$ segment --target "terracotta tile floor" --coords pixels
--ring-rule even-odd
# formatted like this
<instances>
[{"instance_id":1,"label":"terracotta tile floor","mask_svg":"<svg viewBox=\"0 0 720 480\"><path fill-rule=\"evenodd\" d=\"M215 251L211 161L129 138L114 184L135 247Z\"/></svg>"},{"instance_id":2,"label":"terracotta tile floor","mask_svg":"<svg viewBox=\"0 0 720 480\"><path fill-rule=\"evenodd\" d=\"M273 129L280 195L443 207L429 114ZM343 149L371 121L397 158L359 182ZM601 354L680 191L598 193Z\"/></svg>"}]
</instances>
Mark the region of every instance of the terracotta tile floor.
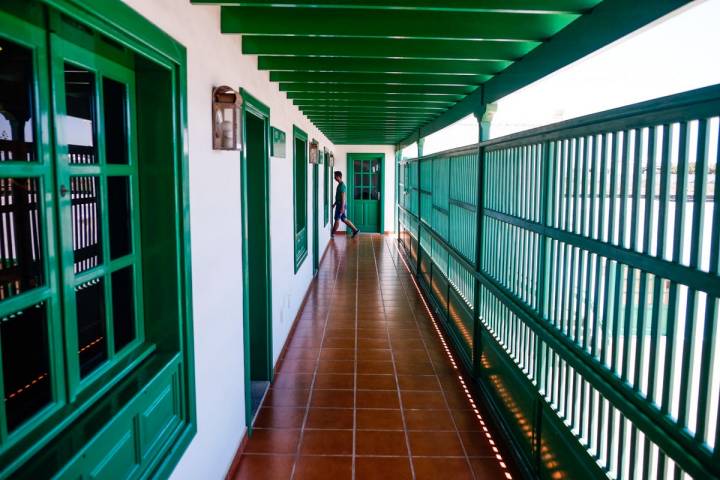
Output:
<instances>
[{"instance_id":1,"label":"terracotta tile floor","mask_svg":"<svg viewBox=\"0 0 720 480\"><path fill-rule=\"evenodd\" d=\"M254 430L241 460L236 478L258 480L341 479L506 479L512 467L501 462L461 386L457 370L452 366L410 277L398 254L393 236L362 235L353 240L342 237L331 244L310 292L274 381L255 420Z\"/></svg>"}]
</instances>

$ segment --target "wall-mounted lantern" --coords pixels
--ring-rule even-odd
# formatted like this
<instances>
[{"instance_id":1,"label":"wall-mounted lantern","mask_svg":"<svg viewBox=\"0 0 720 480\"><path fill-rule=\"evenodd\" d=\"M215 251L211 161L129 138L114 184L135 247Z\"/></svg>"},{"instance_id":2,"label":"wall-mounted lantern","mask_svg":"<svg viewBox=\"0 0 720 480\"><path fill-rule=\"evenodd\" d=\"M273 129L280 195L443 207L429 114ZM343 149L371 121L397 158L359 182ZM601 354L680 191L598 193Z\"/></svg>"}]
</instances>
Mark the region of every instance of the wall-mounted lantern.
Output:
<instances>
[{"instance_id":1,"label":"wall-mounted lantern","mask_svg":"<svg viewBox=\"0 0 720 480\"><path fill-rule=\"evenodd\" d=\"M331 152L330 151L328 161L330 166L333 167L334 167L335 163L334 154Z\"/></svg>"},{"instance_id":2,"label":"wall-mounted lantern","mask_svg":"<svg viewBox=\"0 0 720 480\"><path fill-rule=\"evenodd\" d=\"M212 93L212 117L213 149L218 150L242 150L242 107L243 101L240 94L228 86L214 87Z\"/></svg>"},{"instance_id":3,"label":"wall-mounted lantern","mask_svg":"<svg viewBox=\"0 0 720 480\"><path fill-rule=\"evenodd\" d=\"M310 143L309 150L309 163L314 164L318 164L319 162L319 146L318 141L314 140Z\"/></svg>"}]
</instances>

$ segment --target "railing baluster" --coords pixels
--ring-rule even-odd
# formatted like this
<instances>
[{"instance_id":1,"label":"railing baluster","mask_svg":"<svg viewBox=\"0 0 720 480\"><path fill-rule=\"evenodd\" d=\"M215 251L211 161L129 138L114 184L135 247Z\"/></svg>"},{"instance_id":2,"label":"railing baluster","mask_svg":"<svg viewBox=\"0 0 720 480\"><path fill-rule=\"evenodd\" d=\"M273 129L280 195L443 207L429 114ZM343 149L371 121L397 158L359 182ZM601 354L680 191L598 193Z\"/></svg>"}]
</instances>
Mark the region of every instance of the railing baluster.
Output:
<instances>
[{"instance_id":1,"label":"railing baluster","mask_svg":"<svg viewBox=\"0 0 720 480\"><path fill-rule=\"evenodd\" d=\"M684 229L686 209L685 204L687 197L686 187L687 175L687 157L685 153L688 147L687 131L688 125L683 121L680 125L679 142L679 150L676 183L675 208L673 247L672 261L679 263L682 255L684 243ZM673 390L671 382L675 375L675 354L676 318L680 317L679 302L679 289L677 283L671 281L668 305L667 340L665 358L669 360L666 365L663 382L661 411L666 414L672 413L671 405Z\"/></svg>"}]
</instances>

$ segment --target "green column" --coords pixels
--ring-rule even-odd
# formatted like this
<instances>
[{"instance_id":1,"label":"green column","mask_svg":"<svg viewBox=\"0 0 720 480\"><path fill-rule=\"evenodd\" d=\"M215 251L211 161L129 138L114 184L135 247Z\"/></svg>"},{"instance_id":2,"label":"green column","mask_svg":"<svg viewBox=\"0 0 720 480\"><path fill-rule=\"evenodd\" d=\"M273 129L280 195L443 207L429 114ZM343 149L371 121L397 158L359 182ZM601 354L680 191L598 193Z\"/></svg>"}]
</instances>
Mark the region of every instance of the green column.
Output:
<instances>
[{"instance_id":1,"label":"green column","mask_svg":"<svg viewBox=\"0 0 720 480\"><path fill-rule=\"evenodd\" d=\"M484 146L483 142L489 138L490 127L493 116L497 108L495 104L480 104L473 114L478 121L479 128L478 159L478 176L477 178L478 186L477 190L478 194L476 208L476 237L474 267L476 272L480 272L481 268L481 253L482 229L484 196L483 192L484 178ZM480 291L480 282L476 277L474 289L474 333L472 355L473 373L476 377L480 372L481 338L481 326L479 314L480 307L479 303Z\"/></svg>"}]
</instances>

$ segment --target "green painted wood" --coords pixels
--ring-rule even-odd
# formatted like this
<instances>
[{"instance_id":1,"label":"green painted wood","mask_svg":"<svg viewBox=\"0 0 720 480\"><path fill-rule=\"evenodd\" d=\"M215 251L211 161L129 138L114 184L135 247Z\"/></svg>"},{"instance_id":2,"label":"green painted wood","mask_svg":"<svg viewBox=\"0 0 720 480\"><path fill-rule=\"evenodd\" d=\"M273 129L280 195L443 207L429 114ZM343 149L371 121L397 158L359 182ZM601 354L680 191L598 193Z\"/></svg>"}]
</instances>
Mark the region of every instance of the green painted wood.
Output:
<instances>
[{"instance_id":1,"label":"green painted wood","mask_svg":"<svg viewBox=\"0 0 720 480\"><path fill-rule=\"evenodd\" d=\"M445 94L443 93L458 94L467 94L472 92L478 87L474 86L460 86L456 85L452 86L438 85L401 85L382 83L375 83L371 84L365 83L356 84L346 83L335 83L331 84L313 83L279 83L280 91L309 92L330 92L377 93L388 93L386 94L398 93Z\"/></svg>"},{"instance_id":2,"label":"green painted wood","mask_svg":"<svg viewBox=\"0 0 720 480\"><path fill-rule=\"evenodd\" d=\"M428 85L441 85L452 86L477 85L489 79L491 75L461 75L443 74L439 75L433 74L399 74L355 73L345 73L301 71L270 71L270 81L289 83L309 83L334 84L339 83L362 84L368 83L373 84L381 83L386 84L409 85L417 84Z\"/></svg>"},{"instance_id":3,"label":"green painted wood","mask_svg":"<svg viewBox=\"0 0 720 480\"><path fill-rule=\"evenodd\" d=\"M211 0L191 0L196 4L216 4L244 6L261 6L274 5L290 7L369 9L392 10L403 10L407 9L420 10L478 11L493 10L516 10L546 12L559 12L578 13L591 8L597 4L599 0L457 0L450 0L439 4L431 0L410 0L406 1L392 0L362 0L355 2L332 0L277 0L224 0L220 2Z\"/></svg>"},{"instance_id":4,"label":"green painted wood","mask_svg":"<svg viewBox=\"0 0 720 480\"><path fill-rule=\"evenodd\" d=\"M223 6L221 10L221 29L222 33L313 35L317 33L317 24L323 25L323 34L337 36L390 37L451 38L480 40L495 39L537 41L550 37L577 18L578 14L560 13L539 14L515 11L511 12L501 10L476 12L405 10L381 10L356 9L351 16L344 9L303 9Z\"/></svg>"},{"instance_id":5,"label":"green painted wood","mask_svg":"<svg viewBox=\"0 0 720 480\"><path fill-rule=\"evenodd\" d=\"M294 124L292 137L293 145L293 200L294 222L294 269L296 274L308 255L307 220L307 175L308 137L306 133Z\"/></svg>"},{"instance_id":6,"label":"green painted wood","mask_svg":"<svg viewBox=\"0 0 720 480\"><path fill-rule=\"evenodd\" d=\"M481 356L489 347L501 349L537 389L537 400L549 418L533 417L534 456L539 475L551 477L559 471L625 472L643 478L653 471L666 475L708 478L717 475L717 450L709 437L712 371L710 356L715 341L720 280L716 267L718 255L700 259L701 245L720 245L720 235L712 229L720 216L714 206L712 219L705 216L718 197L709 197L709 154L710 139L719 136L720 86L712 86L465 147L481 153L484 166L482 227L478 234L481 262L475 266L451 236L462 223L452 222L449 230L443 218L454 206L466 208L468 201L446 200L446 168L454 176L454 163L458 150L402 161L398 180L401 245L417 265L418 276L461 351L467 347L448 308L450 296L463 293L462 279L448 281L450 261L468 269L481 299L476 305L482 332L473 336ZM565 455L567 441L580 455ZM496 361L491 374L501 378L509 373L499 373ZM655 199L653 209L646 200L649 191ZM653 232L646 222L655 221L658 232ZM700 315L700 297L706 307ZM475 372L483 376L483 363ZM657 456L647 454L658 447Z\"/></svg>"},{"instance_id":7,"label":"green painted wood","mask_svg":"<svg viewBox=\"0 0 720 480\"><path fill-rule=\"evenodd\" d=\"M172 146L184 144L186 127L185 49L120 1L105 2L100 15L96 6L80 0L49 0L45 2L5 2L0 9L3 40L16 26L23 25L22 44L35 42L37 78L34 88L38 125L39 167L24 167L24 176L50 175L43 182L42 235L52 263L45 275L52 288L37 289L30 294L50 293L49 306L53 308L76 283L106 275L105 301L109 303L113 280L111 272L132 264L136 294L133 299L138 337L135 344L119 350L114 348L111 309L106 317L108 362L78 383L69 376L78 354L62 335L62 324L72 324L72 317L63 322L59 308L48 316L52 348L53 395L60 401L25 424L8 437L0 430L0 477L48 478L62 469L64 464L99 431L115 432L101 444L102 452L118 452L116 457L99 457L95 465L87 465L77 472L84 476L101 475L110 464L112 472L121 472L133 462L138 445L109 427L129 402L142 397L141 392L165 368L172 364L177 373L172 380L162 375L159 383L176 387L173 397L180 403L181 421L163 436L162 444L146 455L138 470L149 476L175 465L195 432L194 368L192 342L187 174L187 153ZM132 226L132 255L110 260L107 241L104 249L105 264L71 278L68 274L67 240L57 238L65 215L55 193L58 184L69 175L94 175L101 178L101 210L107 213L106 180L113 176L138 176L130 184ZM63 138L50 128L64 107L59 99L63 96L64 81L57 68L62 55L73 63L125 84L131 100L126 124L130 165L106 165L105 150L107 139L102 116L104 88L100 81L95 85L99 156L97 166L67 165L55 160L63 148ZM78 48L75 44L82 38L98 39L102 33L130 50L111 61L96 54L103 49L91 41ZM154 272L161 272L165 294L151 299L143 295L143 280L155 282ZM138 197L154 208L153 224L140 217ZM133 56L142 70L130 73L124 59ZM151 145L140 132L149 124L154 125ZM16 166L4 165L0 176L16 176ZM147 87L151 82L154 89L162 85L162 91L147 95ZM56 34L51 36L44 30L46 17ZM60 19L56 11L44 6L61 9L69 22ZM107 240L108 226L102 222L100 231ZM91 33L73 26L73 21L85 26ZM27 473L36 467L44 470L43 474ZM140 257L140 249L153 254ZM155 356L159 346L166 353ZM142 40L123 31L142 35ZM48 79L53 75L52 91ZM151 182L148 170L155 174Z\"/></svg>"},{"instance_id":8,"label":"green painted wood","mask_svg":"<svg viewBox=\"0 0 720 480\"><path fill-rule=\"evenodd\" d=\"M383 174L385 161L384 154L358 153L352 153L347 155L347 190L348 211L353 216L349 217L360 231L371 233L382 233L384 223L384 178ZM370 185L374 181L378 183L376 190L379 194L379 198L372 198ZM377 171L371 171L371 162L377 162ZM356 169L356 163L360 165L362 169Z\"/></svg>"},{"instance_id":9,"label":"green painted wood","mask_svg":"<svg viewBox=\"0 0 720 480\"><path fill-rule=\"evenodd\" d=\"M304 37L294 38L291 43L282 38L270 35L253 35L244 37L242 45L243 53L264 56L274 55L283 56L349 57L368 58L384 58L442 60L502 60L506 61L519 59L541 43L539 42L512 42L483 40L479 41L463 40L438 40L390 38L386 39L364 38L348 38L336 37L330 42L323 38Z\"/></svg>"},{"instance_id":10,"label":"green painted wood","mask_svg":"<svg viewBox=\"0 0 720 480\"><path fill-rule=\"evenodd\" d=\"M313 187L312 200L313 224L313 277L318 273L320 257L319 248L320 222L319 217L319 205L320 201L319 186L319 164L313 164L312 169L312 183Z\"/></svg>"},{"instance_id":11,"label":"green painted wood","mask_svg":"<svg viewBox=\"0 0 720 480\"><path fill-rule=\"evenodd\" d=\"M328 108L348 106L349 107L385 107L389 110L393 110L397 107L423 107L443 110L454 103L450 101L424 100L416 101L393 100L394 96L388 96L386 100L371 100L357 101L350 99L294 99L292 103L301 108L304 107Z\"/></svg>"},{"instance_id":12,"label":"green painted wood","mask_svg":"<svg viewBox=\"0 0 720 480\"><path fill-rule=\"evenodd\" d=\"M471 61L459 60L390 59L386 58L297 57L283 56L259 56L258 61L258 68L262 70L297 72L327 72L350 73L384 73L431 74L438 75L442 74L457 75L491 75L496 74L508 66L511 62L499 60L498 61L476 60Z\"/></svg>"},{"instance_id":13,"label":"green painted wood","mask_svg":"<svg viewBox=\"0 0 720 480\"><path fill-rule=\"evenodd\" d=\"M462 99L463 95L453 94L423 95L424 94L396 94L392 95L384 94L364 94L361 98L351 93L327 93L305 92L287 92L288 98L302 100L318 100L334 102L356 102L360 104L367 101L379 101L387 103L394 102L404 102L406 101L428 103L441 103L454 102Z\"/></svg>"},{"instance_id":14,"label":"green painted wood","mask_svg":"<svg viewBox=\"0 0 720 480\"><path fill-rule=\"evenodd\" d=\"M251 385L253 381L271 382L273 373L272 322L272 291L270 243L270 151L270 108L242 88L243 106L243 150L241 154L241 217L243 228L242 256L243 260L243 338L245 362L244 376L246 425L251 428L253 418L251 394Z\"/></svg>"}]
</instances>

